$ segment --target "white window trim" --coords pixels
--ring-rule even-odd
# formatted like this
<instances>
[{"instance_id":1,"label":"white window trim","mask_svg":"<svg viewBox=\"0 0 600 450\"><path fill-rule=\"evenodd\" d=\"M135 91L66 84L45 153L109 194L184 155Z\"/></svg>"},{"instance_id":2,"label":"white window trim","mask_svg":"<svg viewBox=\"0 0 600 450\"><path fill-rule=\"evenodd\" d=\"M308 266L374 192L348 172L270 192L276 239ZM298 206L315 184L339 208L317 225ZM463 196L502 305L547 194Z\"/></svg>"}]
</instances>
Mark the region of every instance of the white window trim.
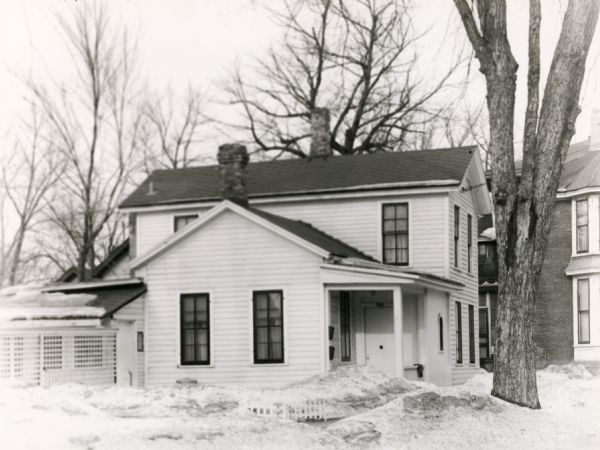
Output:
<instances>
[{"instance_id":1,"label":"white window trim","mask_svg":"<svg viewBox=\"0 0 600 450\"><path fill-rule=\"evenodd\" d=\"M377 254L379 261L383 262L383 207L386 205L392 205L406 203L408 207L408 265L399 265L397 266L409 269L414 268L413 235L413 198L408 198L406 199L399 198L395 199L388 199L377 202L378 211L377 232Z\"/></svg>"},{"instance_id":2,"label":"white window trim","mask_svg":"<svg viewBox=\"0 0 600 450\"><path fill-rule=\"evenodd\" d=\"M214 350L214 291L205 289L198 289L194 290L188 290L176 291L176 336L175 334L177 353L176 368L183 370L195 370L210 369L215 367L214 358L215 357ZM181 316L181 306L180 304L182 295L194 295L197 294L209 294L209 337L210 341L209 346L209 364L196 364L182 365L181 362ZM146 332L144 337L145 343L145 349L146 351L147 336ZM149 353L145 351L144 353Z\"/></svg>"}]
</instances>

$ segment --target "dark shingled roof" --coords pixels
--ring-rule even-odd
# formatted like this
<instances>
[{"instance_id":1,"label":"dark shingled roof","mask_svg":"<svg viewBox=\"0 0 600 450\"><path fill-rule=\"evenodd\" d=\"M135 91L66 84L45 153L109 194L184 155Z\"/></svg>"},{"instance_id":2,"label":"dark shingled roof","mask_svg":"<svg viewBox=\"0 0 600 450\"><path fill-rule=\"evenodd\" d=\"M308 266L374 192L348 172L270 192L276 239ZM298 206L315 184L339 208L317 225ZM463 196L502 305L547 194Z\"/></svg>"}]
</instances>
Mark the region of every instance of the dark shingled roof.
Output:
<instances>
[{"instance_id":1,"label":"dark shingled roof","mask_svg":"<svg viewBox=\"0 0 600 450\"><path fill-rule=\"evenodd\" d=\"M286 218L280 216L256 209L248 208L254 214L265 219L283 229L323 249L332 255L344 257L353 257L371 261L375 261L373 258L361 252L357 249L305 222Z\"/></svg>"},{"instance_id":2,"label":"dark shingled roof","mask_svg":"<svg viewBox=\"0 0 600 450\"><path fill-rule=\"evenodd\" d=\"M123 259L129 255L129 239L127 238L112 250L95 268L92 277L94 279L100 279ZM77 280L77 269L75 266L71 266L55 281L58 282L63 283L76 282Z\"/></svg>"},{"instance_id":3,"label":"dark shingled roof","mask_svg":"<svg viewBox=\"0 0 600 450\"><path fill-rule=\"evenodd\" d=\"M67 283L62 290L60 286L52 286L45 291L58 292L66 294L86 294L95 295L94 299L89 302L84 306L105 308L106 312L101 318L105 318L110 316L145 293L147 289L145 284L139 281L134 281L130 284L122 284L109 286L105 285L93 286L93 282L80 288L72 289Z\"/></svg>"},{"instance_id":4,"label":"dark shingled roof","mask_svg":"<svg viewBox=\"0 0 600 450\"><path fill-rule=\"evenodd\" d=\"M361 190L382 188L384 184L399 183L412 183L424 185L437 181L446 181L451 185L462 181L476 146L454 148L404 152L395 152L337 156L328 158L276 160L249 164L247 185L249 198L310 193L329 192L339 190ZM132 193L121 204L121 208L217 200L221 199L218 165L178 169L156 170ZM150 193L150 183L152 183L152 193Z\"/></svg>"}]
</instances>

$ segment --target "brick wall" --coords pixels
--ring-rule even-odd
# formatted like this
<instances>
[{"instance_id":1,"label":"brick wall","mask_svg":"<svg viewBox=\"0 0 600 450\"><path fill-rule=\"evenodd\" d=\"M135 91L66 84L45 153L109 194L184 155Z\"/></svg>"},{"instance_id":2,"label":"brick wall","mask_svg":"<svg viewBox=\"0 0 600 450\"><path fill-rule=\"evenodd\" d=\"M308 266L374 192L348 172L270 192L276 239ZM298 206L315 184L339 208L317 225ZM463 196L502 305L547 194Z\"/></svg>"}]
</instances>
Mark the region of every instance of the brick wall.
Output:
<instances>
[{"instance_id":1,"label":"brick wall","mask_svg":"<svg viewBox=\"0 0 600 450\"><path fill-rule=\"evenodd\" d=\"M572 289L571 279L565 275L565 270L570 261L571 253L571 201L557 201L553 217L552 227L545 259L538 289L538 294L536 302L535 341L543 356L550 363L561 363L573 360Z\"/></svg>"}]
</instances>

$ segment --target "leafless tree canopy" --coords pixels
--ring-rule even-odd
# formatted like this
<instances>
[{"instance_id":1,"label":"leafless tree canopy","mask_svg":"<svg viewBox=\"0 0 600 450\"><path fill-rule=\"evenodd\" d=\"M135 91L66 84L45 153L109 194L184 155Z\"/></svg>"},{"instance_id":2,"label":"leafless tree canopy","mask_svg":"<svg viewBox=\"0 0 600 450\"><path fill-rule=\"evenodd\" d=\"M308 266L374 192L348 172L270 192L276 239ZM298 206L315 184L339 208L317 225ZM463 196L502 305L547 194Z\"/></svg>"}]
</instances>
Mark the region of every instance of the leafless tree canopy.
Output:
<instances>
[{"instance_id":1,"label":"leafless tree canopy","mask_svg":"<svg viewBox=\"0 0 600 450\"><path fill-rule=\"evenodd\" d=\"M48 233L54 237L61 236L60 244L70 247L77 256L78 277L85 280L96 263L98 256L98 241L113 242L120 228L116 208L126 187L138 154L138 139L141 117L134 105L136 98L136 44L129 34L112 21L102 3L82 3L75 11L74 21L60 16L59 23L72 57L75 77L67 82L44 82L34 79L27 80L33 100L38 105L49 125L55 149L67 159L65 170L56 187L59 194L54 202L48 204L48 219L57 230Z\"/></svg>"},{"instance_id":2,"label":"leafless tree canopy","mask_svg":"<svg viewBox=\"0 0 600 450\"><path fill-rule=\"evenodd\" d=\"M411 146L415 133L421 130L423 124L437 117L440 110L431 101L441 92L458 65L458 61L434 82L424 83L415 69L414 43L418 37L411 26L409 5L405 1L387 0L356 0L352 2L337 0L286 0L284 10L272 14L285 33L281 43L273 47L266 57L255 61L256 67L254 71L239 66L225 87L231 101L243 111L243 124L239 127L247 132L260 151L290 154L301 157L307 156L310 112L316 107L328 107L332 115L331 146L337 153L346 154L404 149Z\"/></svg>"}]
</instances>

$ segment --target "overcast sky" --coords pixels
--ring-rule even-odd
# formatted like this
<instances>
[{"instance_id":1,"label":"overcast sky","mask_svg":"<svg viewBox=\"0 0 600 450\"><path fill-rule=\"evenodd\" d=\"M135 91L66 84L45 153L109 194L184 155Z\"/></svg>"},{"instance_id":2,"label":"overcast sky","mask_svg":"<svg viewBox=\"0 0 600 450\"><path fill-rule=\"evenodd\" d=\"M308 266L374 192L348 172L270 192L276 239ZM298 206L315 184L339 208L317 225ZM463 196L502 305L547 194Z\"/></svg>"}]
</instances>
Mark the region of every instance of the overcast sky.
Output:
<instances>
[{"instance_id":1,"label":"overcast sky","mask_svg":"<svg viewBox=\"0 0 600 450\"><path fill-rule=\"evenodd\" d=\"M278 35L260 1L242 0L103 0L109 4L111 13L125 21L131 29L139 31L141 57L144 75L152 86L159 89L169 83L176 88L189 83L211 89L217 89L216 82L223 77L236 59L260 54ZM14 74L25 73L32 67L41 67L57 79L69 66L69 59L62 39L56 28L56 14L67 9L80 7L75 0L0 0L0 133L6 134L23 108L23 89ZM416 0L415 17L417 27L430 30L428 36L421 42L422 50L442 57L464 38L451 0ZM592 107L600 107L598 100L600 71L598 60L600 33L597 33L588 61L588 76L583 88L582 111L578 121L576 139L585 139L589 134L589 119ZM515 54L523 69L526 65L527 1L510 0L511 39ZM560 9L566 2L558 0L544 1L542 37L543 60L547 69L561 24ZM467 93L470 101L479 102L485 94L480 76L475 72L476 80ZM525 90L521 86L517 112L522 115ZM276 5L278 0L269 0L270 7ZM522 70L519 75L522 81L526 76Z\"/></svg>"}]
</instances>

